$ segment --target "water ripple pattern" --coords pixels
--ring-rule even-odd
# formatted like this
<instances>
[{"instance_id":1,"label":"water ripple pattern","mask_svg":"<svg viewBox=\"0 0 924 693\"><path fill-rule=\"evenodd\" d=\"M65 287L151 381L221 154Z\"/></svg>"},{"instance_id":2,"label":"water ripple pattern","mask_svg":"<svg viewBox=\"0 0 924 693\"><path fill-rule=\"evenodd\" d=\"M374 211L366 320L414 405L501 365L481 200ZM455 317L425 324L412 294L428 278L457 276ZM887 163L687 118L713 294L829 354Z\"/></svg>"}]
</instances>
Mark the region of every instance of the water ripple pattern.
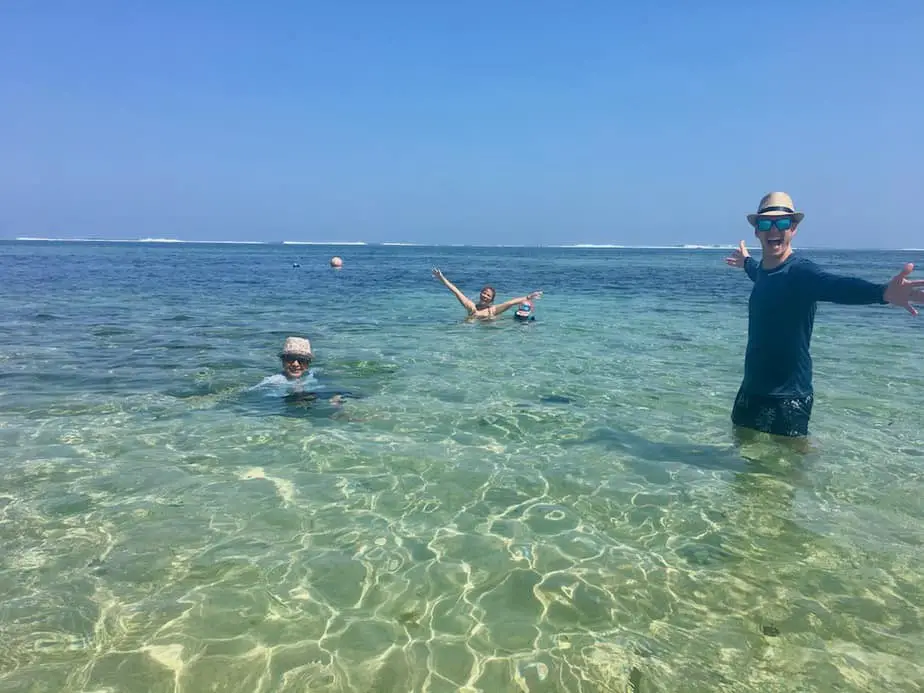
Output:
<instances>
[{"instance_id":1,"label":"water ripple pattern","mask_svg":"<svg viewBox=\"0 0 924 693\"><path fill-rule=\"evenodd\" d=\"M813 347L817 389L811 450L800 452L767 440L735 441L728 416L743 368L749 280L723 264L721 250L260 246L3 242L0 250L0 692L410 692L921 691L924 680L924 434L921 415L923 322L888 307L820 306ZM501 299L543 288L534 324L466 325L462 308L428 273L436 265L471 296L490 282ZM274 381L280 345L287 335L308 335L317 351L310 385L320 393L348 392L341 407L329 397L298 398ZM833 270L883 280L919 253L801 251ZM334 253L345 257L342 271L326 266Z\"/></svg>"}]
</instances>

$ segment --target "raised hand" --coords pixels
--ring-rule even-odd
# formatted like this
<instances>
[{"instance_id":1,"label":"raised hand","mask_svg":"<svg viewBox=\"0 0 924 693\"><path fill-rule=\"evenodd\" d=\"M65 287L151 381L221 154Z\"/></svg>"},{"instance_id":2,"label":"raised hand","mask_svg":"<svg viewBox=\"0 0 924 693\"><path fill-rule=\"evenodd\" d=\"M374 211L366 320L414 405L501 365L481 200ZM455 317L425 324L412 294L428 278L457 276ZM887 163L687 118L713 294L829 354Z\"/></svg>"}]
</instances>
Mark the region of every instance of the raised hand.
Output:
<instances>
[{"instance_id":1,"label":"raised hand","mask_svg":"<svg viewBox=\"0 0 924 693\"><path fill-rule=\"evenodd\" d=\"M444 276L443 274L439 268L434 267L433 269L432 267L432 273L434 277L440 280L444 280Z\"/></svg>"},{"instance_id":2,"label":"raised hand","mask_svg":"<svg viewBox=\"0 0 924 693\"><path fill-rule=\"evenodd\" d=\"M914 268L913 263L907 263L904 267L889 283L883 294L883 299L889 303L904 308L913 315L917 315L918 311L911 304L924 305L924 288L924 280L907 280Z\"/></svg>"},{"instance_id":3,"label":"raised hand","mask_svg":"<svg viewBox=\"0 0 924 693\"><path fill-rule=\"evenodd\" d=\"M527 295L527 299L531 300L535 300L541 298L544 292L540 291L535 291L533 292L532 292Z\"/></svg>"},{"instance_id":4,"label":"raised hand","mask_svg":"<svg viewBox=\"0 0 924 693\"><path fill-rule=\"evenodd\" d=\"M739 244L738 248L735 249L731 256L725 258L725 262L730 266L741 268L744 266L746 258L750 257L750 254L745 245L745 243L742 239Z\"/></svg>"}]
</instances>

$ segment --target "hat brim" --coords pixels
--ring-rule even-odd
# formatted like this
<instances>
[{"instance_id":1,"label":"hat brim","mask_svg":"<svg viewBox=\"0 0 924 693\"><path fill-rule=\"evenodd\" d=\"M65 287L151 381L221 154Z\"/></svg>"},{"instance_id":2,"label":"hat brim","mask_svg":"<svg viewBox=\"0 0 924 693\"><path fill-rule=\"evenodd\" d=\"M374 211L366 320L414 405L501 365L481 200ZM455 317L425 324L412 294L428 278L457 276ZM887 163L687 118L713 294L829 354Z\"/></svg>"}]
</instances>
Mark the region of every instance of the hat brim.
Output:
<instances>
[{"instance_id":1,"label":"hat brim","mask_svg":"<svg viewBox=\"0 0 924 693\"><path fill-rule=\"evenodd\" d=\"M313 359L313 354L309 353L297 352L288 351L284 351L279 354L280 359L286 356L293 356L310 359Z\"/></svg>"},{"instance_id":2,"label":"hat brim","mask_svg":"<svg viewBox=\"0 0 924 693\"><path fill-rule=\"evenodd\" d=\"M796 224L801 223L804 217L804 213L798 212L791 213L780 211L772 211L761 214L751 214L747 215L747 220L751 226L755 226L756 222L759 217L792 217Z\"/></svg>"}]
</instances>

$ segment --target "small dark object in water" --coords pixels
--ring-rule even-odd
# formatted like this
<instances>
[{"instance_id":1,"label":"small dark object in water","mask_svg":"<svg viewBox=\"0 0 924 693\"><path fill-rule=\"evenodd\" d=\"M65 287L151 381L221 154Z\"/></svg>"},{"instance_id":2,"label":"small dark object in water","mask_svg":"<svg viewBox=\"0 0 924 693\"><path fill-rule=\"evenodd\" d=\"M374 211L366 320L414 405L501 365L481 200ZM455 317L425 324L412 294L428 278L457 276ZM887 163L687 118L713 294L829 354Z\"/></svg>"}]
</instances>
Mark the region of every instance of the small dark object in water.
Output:
<instances>
[{"instance_id":1,"label":"small dark object in water","mask_svg":"<svg viewBox=\"0 0 924 693\"><path fill-rule=\"evenodd\" d=\"M355 399L360 397L350 392L334 392L326 391L322 392L308 391L301 391L285 394L284 401L288 404L302 407L306 407L317 401L325 401L335 406L341 406L344 399Z\"/></svg>"},{"instance_id":2,"label":"small dark object in water","mask_svg":"<svg viewBox=\"0 0 924 693\"><path fill-rule=\"evenodd\" d=\"M642 672L637 668L632 666L629 676L627 688L627 693L641 693Z\"/></svg>"},{"instance_id":3,"label":"small dark object in water","mask_svg":"<svg viewBox=\"0 0 924 693\"><path fill-rule=\"evenodd\" d=\"M774 625L770 624L766 624L761 627L762 632L765 636L772 637L776 637L780 635L780 630Z\"/></svg>"},{"instance_id":4,"label":"small dark object in water","mask_svg":"<svg viewBox=\"0 0 924 693\"><path fill-rule=\"evenodd\" d=\"M285 395L284 400L287 404L300 405L305 405L315 401L319 398L316 392L294 392Z\"/></svg>"},{"instance_id":5,"label":"small dark object in water","mask_svg":"<svg viewBox=\"0 0 924 693\"><path fill-rule=\"evenodd\" d=\"M548 395L540 398L540 401L544 403L570 404L573 400L567 397L559 395Z\"/></svg>"},{"instance_id":6,"label":"small dark object in water","mask_svg":"<svg viewBox=\"0 0 924 693\"><path fill-rule=\"evenodd\" d=\"M300 265L299 263L293 263L293 268L297 268L301 266Z\"/></svg>"},{"instance_id":7,"label":"small dark object in water","mask_svg":"<svg viewBox=\"0 0 924 693\"><path fill-rule=\"evenodd\" d=\"M399 615L397 619L400 624L411 627L415 627L419 626L420 613L414 611L408 611Z\"/></svg>"}]
</instances>

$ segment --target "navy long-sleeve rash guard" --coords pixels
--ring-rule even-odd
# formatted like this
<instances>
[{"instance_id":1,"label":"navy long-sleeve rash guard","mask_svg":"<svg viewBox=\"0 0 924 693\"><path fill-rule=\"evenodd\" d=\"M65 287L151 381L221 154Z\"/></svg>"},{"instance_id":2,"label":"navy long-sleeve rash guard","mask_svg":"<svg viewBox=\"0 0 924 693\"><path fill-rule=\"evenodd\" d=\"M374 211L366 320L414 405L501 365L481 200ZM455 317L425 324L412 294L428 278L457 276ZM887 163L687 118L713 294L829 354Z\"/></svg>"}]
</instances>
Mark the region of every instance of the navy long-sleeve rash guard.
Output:
<instances>
[{"instance_id":1,"label":"navy long-sleeve rash guard","mask_svg":"<svg viewBox=\"0 0 924 693\"><path fill-rule=\"evenodd\" d=\"M809 352L817 301L857 305L886 303L883 296L887 284L877 284L858 278L835 275L824 271L812 261L792 255L783 264L766 271L752 258L746 258L744 268L754 284L750 295L748 337L742 390L748 394L778 397L806 397L813 394L812 375L812 360Z\"/></svg>"}]
</instances>

